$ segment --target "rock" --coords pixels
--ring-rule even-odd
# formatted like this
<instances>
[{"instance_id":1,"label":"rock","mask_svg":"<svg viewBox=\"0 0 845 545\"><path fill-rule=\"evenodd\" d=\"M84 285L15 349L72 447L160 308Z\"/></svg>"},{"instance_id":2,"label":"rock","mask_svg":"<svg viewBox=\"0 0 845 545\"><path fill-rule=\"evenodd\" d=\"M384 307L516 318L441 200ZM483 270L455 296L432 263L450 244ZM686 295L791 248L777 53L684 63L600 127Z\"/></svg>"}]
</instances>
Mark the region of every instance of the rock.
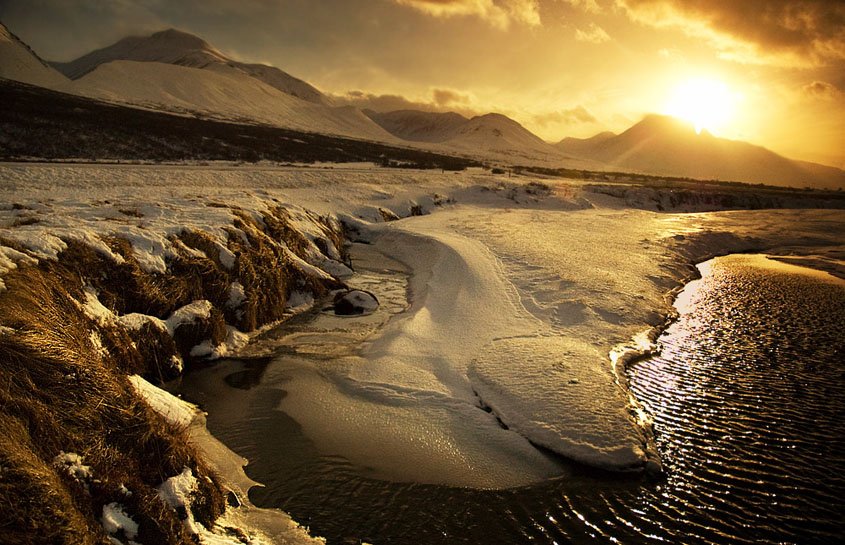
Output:
<instances>
[{"instance_id":1,"label":"rock","mask_svg":"<svg viewBox=\"0 0 845 545\"><path fill-rule=\"evenodd\" d=\"M336 295L334 299L334 310L337 315L355 315L368 314L373 312L378 308L379 303L376 297L371 293L360 290L350 290Z\"/></svg>"}]
</instances>

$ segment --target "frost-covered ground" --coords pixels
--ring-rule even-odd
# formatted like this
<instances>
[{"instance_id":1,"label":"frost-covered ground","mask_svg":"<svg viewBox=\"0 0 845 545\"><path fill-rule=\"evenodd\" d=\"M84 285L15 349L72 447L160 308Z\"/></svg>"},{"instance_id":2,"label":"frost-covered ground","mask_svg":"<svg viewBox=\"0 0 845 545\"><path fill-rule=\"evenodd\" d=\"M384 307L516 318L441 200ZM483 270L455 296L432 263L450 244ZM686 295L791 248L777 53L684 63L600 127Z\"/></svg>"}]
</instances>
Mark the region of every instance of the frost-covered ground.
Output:
<instances>
[{"instance_id":1,"label":"frost-covered ground","mask_svg":"<svg viewBox=\"0 0 845 545\"><path fill-rule=\"evenodd\" d=\"M289 210L299 230L313 229L306 211L337 216L353 228L352 235L404 264L411 272L408 309L361 343L354 355L321 363L319 369L295 376L282 407L321 448L389 478L479 487L515 486L562 474L560 461L533 447L538 444L567 458L613 470L640 470L651 457L648 434L614 365L649 347L648 334L671 314L671 295L695 273L691 264L716 254L761 250L791 255L823 269L842 270L845 215L842 211L770 210L688 214L627 208L639 193L620 198L591 192L582 182L495 176L480 170L450 173L362 168L355 169L209 166L67 165L6 165L0 166L0 236L31 249L31 257L0 246L0 274L28 260L54 258L67 239L81 241L117 260L100 238L114 234L130 240L140 263L153 272L166 268L173 241L168 237L187 227L209 233L218 244L221 262L225 260L233 217L230 205L255 215L279 203ZM342 267L315 254L301 267L316 266L334 275L348 274Z\"/></svg>"}]
</instances>

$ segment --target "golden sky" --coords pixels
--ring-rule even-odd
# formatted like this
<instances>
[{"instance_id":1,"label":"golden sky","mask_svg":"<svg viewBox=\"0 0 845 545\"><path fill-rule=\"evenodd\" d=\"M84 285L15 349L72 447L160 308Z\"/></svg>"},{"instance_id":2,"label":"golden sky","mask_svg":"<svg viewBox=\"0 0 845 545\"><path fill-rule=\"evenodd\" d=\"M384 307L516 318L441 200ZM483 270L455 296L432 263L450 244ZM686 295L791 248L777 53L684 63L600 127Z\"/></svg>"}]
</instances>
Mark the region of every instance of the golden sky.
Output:
<instances>
[{"instance_id":1,"label":"golden sky","mask_svg":"<svg viewBox=\"0 0 845 545\"><path fill-rule=\"evenodd\" d=\"M191 32L239 60L270 63L350 103L379 110L414 108L472 114L496 111L512 117L546 140L557 141L566 136L586 137L607 130L621 132L650 112L692 116L715 135L753 142L793 158L815 161L845 168L845 2L837 0L242 0L234 3L226 0L0 0L0 20L48 60L69 60L130 34L143 34L172 27Z\"/></svg>"}]
</instances>

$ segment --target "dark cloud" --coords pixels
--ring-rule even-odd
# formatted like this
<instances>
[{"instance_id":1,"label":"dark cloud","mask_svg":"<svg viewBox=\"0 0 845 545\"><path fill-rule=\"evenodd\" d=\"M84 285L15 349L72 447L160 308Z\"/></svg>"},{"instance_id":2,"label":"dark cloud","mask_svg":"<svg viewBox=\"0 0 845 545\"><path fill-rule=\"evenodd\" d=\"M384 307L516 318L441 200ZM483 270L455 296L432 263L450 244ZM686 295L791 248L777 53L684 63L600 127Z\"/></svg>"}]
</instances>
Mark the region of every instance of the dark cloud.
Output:
<instances>
[{"instance_id":1,"label":"dark cloud","mask_svg":"<svg viewBox=\"0 0 845 545\"><path fill-rule=\"evenodd\" d=\"M417 110L431 112L455 112L470 117L480 113L470 107L471 96L445 89L433 89L431 93L432 97L431 101L411 100L401 95L389 94L376 94L364 92L359 90L351 91L343 95L334 95L332 98L336 103L355 106L361 109L369 109L379 112L386 112L398 110Z\"/></svg>"},{"instance_id":2,"label":"dark cloud","mask_svg":"<svg viewBox=\"0 0 845 545\"><path fill-rule=\"evenodd\" d=\"M691 34L709 38L722 52L724 56L733 60L779 64L816 64L845 59L845 2L839 0L615 0L633 19L655 26L679 26Z\"/></svg>"},{"instance_id":3,"label":"dark cloud","mask_svg":"<svg viewBox=\"0 0 845 545\"><path fill-rule=\"evenodd\" d=\"M434 103L439 106L447 106L451 104L467 104L471 102L472 98L470 95L465 94L449 89L433 89L432 92Z\"/></svg>"}]
</instances>

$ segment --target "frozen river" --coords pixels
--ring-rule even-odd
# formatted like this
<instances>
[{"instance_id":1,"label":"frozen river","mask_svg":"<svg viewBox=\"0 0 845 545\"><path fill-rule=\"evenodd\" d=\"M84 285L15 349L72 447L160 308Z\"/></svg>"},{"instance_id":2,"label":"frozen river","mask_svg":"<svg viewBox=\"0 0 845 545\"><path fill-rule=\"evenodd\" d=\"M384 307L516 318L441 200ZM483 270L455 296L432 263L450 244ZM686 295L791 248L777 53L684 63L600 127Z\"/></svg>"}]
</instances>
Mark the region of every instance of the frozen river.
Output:
<instances>
[{"instance_id":1,"label":"frozen river","mask_svg":"<svg viewBox=\"0 0 845 545\"><path fill-rule=\"evenodd\" d=\"M761 257L720 259L683 293L682 318L661 337L662 354L634 364L625 378L655 430L655 448L667 472L662 479L603 471L601 441L646 446L629 409L628 391L614 375L608 352L645 327L659 324L666 289L684 273L681 250L674 259L667 245L695 243L695 231L708 222L734 222L762 234L766 226L752 217L666 217L632 211L557 214L555 225L536 211L515 211L513 217L457 214L447 221L422 220L407 230L427 238L414 247L402 246L405 235L388 232L359 247L359 286L378 293L383 305L375 315L349 319L318 312L266 337L256 348L266 347L265 358L231 360L187 378L182 391L209 411L210 430L250 462L247 474L266 485L250 492L255 504L281 508L331 542L447 543L584 541L599 535L627 542L823 542L840 531L842 481L826 478L831 464L842 469L842 410L843 282L828 275L807 275L807 269L774 268ZM498 304L513 305L509 315L493 307L476 326L470 314L438 330L438 311L451 302L484 298L487 286L465 282L467 263L484 266L487 253L496 256L487 272L508 280ZM425 244L479 254L444 265L453 285L444 287ZM557 445L545 446L519 418L529 412L558 427ZM489 406L477 381L494 373L501 385ZM435 305L421 303L420 270L427 290L440 286L447 295ZM583 437L590 450L587 457L563 456L568 439ZM428 326L447 342L408 342L408 337L425 334ZM550 228L574 238L562 243L548 236ZM622 234L610 228L623 218L627 226ZM665 276L636 274L647 268L660 270ZM480 343L472 327L485 328ZM523 329L514 335L513 315ZM409 370L416 357L427 363ZM596 389L578 387L595 379ZM602 256L588 256L599 244ZM821 247L822 256L838 251Z\"/></svg>"}]
</instances>

